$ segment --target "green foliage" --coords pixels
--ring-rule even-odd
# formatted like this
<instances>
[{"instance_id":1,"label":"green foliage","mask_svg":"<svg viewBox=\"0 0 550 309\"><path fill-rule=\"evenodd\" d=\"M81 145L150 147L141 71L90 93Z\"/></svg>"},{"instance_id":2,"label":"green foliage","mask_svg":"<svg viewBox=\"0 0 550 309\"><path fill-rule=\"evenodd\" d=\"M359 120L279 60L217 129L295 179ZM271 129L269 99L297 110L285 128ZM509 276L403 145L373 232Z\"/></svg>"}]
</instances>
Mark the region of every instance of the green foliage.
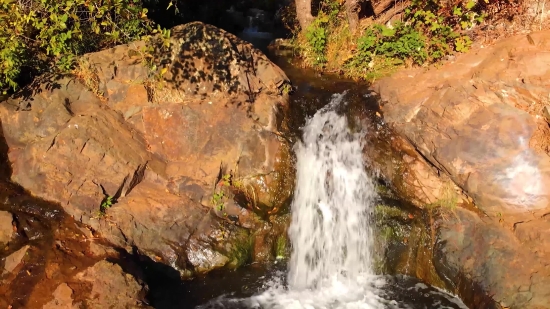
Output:
<instances>
[{"instance_id":1,"label":"green foliage","mask_svg":"<svg viewBox=\"0 0 550 309\"><path fill-rule=\"evenodd\" d=\"M321 3L321 8L322 12L326 14L328 18L328 20L332 23L337 23L337 18L340 12L342 5L340 1L336 0L323 0Z\"/></svg>"},{"instance_id":2,"label":"green foliage","mask_svg":"<svg viewBox=\"0 0 550 309\"><path fill-rule=\"evenodd\" d=\"M279 235L276 240L275 247L276 260L277 259L283 259L289 256L289 250L288 239L286 235Z\"/></svg>"},{"instance_id":3,"label":"green foliage","mask_svg":"<svg viewBox=\"0 0 550 309\"><path fill-rule=\"evenodd\" d=\"M0 90L5 91L9 88L15 90L20 86L19 81L22 73L35 75L48 71L67 71L73 67L76 57L85 53L99 50L138 39L152 31L152 24L147 18L147 9L143 8L140 0L0 0Z\"/></svg>"},{"instance_id":4,"label":"green foliage","mask_svg":"<svg viewBox=\"0 0 550 309\"><path fill-rule=\"evenodd\" d=\"M327 40L328 36L327 29L329 23L329 19L325 14L316 18L308 27L305 34L308 43L308 47L309 51L313 54L314 64L316 65L320 65L326 62L326 58L325 51L327 44Z\"/></svg>"},{"instance_id":5,"label":"green foliage","mask_svg":"<svg viewBox=\"0 0 550 309\"><path fill-rule=\"evenodd\" d=\"M399 62L403 61L410 58L417 64L422 64L427 60L426 43L426 38L420 33L410 26L400 23L392 29L382 25L376 25L368 29L362 37L360 37L358 44L358 54L359 58L370 62L377 55L382 55L388 58L395 58Z\"/></svg>"},{"instance_id":6,"label":"green foliage","mask_svg":"<svg viewBox=\"0 0 550 309\"><path fill-rule=\"evenodd\" d=\"M233 236L231 249L228 253L229 262L228 262L227 266L231 268L237 268L249 262L252 256L253 250L254 240L251 234L245 230L240 230Z\"/></svg>"},{"instance_id":7,"label":"green foliage","mask_svg":"<svg viewBox=\"0 0 550 309\"><path fill-rule=\"evenodd\" d=\"M286 82L283 86L282 91L283 94L290 94L292 91L293 90L291 85L287 83Z\"/></svg>"},{"instance_id":8,"label":"green foliage","mask_svg":"<svg viewBox=\"0 0 550 309\"><path fill-rule=\"evenodd\" d=\"M230 192L230 188L235 189L238 191L242 191L244 189L244 185L241 179L236 178L232 173L222 174L217 184L216 189L213 194L211 199L211 203L214 208L219 211L223 211L225 207L224 200L226 198L231 198L233 194Z\"/></svg>"},{"instance_id":9,"label":"green foliage","mask_svg":"<svg viewBox=\"0 0 550 309\"><path fill-rule=\"evenodd\" d=\"M339 22L338 18L342 4L336 0L325 0L321 1L321 9L318 15L312 23L308 27L305 32L305 36L307 44L306 51L309 54L314 66L321 66L327 62L326 49L330 31L335 28Z\"/></svg>"},{"instance_id":10,"label":"green foliage","mask_svg":"<svg viewBox=\"0 0 550 309\"><path fill-rule=\"evenodd\" d=\"M410 59L413 63L421 65L428 59L428 55L426 47L427 38L414 28L403 23L399 23L392 28L389 28L383 25L375 25L367 29L363 35L358 40L357 47L357 51L351 61L347 63L346 67L351 70L358 70L367 79L374 77L373 73L392 69L390 68L404 64L406 60Z\"/></svg>"},{"instance_id":11,"label":"green foliage","mask_svg":"<svg viewBox=\"0 0 550 309\"><path fill-rule=\"evenodd\" d=\"M116 203L116 200L114 198L110 196L106 196L103 200L100 206L100 212L103 214Z\"/></svg>"},{"instance_id":12,"label":"green foliage","mask_svg":"<svg viewBox=\"0 0 550 309\"><path fill-rule=\"evenodd\" d=\"M471 37L463 32L484 21L485 15L476 11L476 2L472 0L449 8L443 6L441 1L435 0L424 1L414 0L405 12L404 22L397 23L391 27L376 24L367 28L357 42L357 49L353 57L345 64L351 75L358 75L367 79L375 78L384 73L390 73L397 67L406 63L419 65L436 62L454 52L467 52L472 44Z\"/></svg>"},{"instance_id":13,"label":"green foliage","mask_svg":"<svg viewBox=\"0 0 550 309\"><path fill-rule=\"evenodd\" d=\"M413 0L411 5L405 12L406 20L414 27L425 34L430 39L429 46L429 54L431 54L433 60L437 60L453 51L464 52L468 51L472 42L470 37L462 32L470 29L477 24L482 23L487 14L478 12L477 6L477 2L473 0L468 0L468 2L460 2L452 7L446 7L442 1L434 0L425 1L417 0Z\"/></svg>"},{"instance_id":14,"label":"green foliage","mask_svg":"<svg viewBox=\"0 0 550 309\"><path fill-rule=\"evenodd\" d=\"M213 206L216 210L221 211L224 209L224 202L223 200L225 196L224 192L220 190L221 191L214 192L213 196L211 201Z\"/></svg>"}]
</instances>

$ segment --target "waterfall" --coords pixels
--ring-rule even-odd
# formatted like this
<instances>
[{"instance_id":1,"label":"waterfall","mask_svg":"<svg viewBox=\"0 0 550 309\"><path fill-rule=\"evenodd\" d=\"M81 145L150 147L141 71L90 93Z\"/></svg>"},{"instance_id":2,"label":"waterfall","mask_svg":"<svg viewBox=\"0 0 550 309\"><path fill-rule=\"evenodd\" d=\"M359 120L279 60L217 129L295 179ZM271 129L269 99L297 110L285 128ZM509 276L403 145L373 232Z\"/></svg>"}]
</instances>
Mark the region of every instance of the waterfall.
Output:
<instances>
[{"instance_id":1,"label":"waterfall","mask_svg":"<svg viewBox=\"0 0 550 309\"><path fill-rule=\"evenodd\" d=\"M461 301L438 289L431 288L415 279L401 276L378 276L374 274L372 262L373 240L371 218L377 199L374 182L368 175L363 164L363 137L366 132L354 132L350 129L346 116L338 114L336 110L346 104L345 93L334 95L329 103L305 123L301 140L295 146L297 175L293 202L291 206L292 218L289 233L292 249L287 272L280 271L272 277L263 279L259 293L247 298L233 298L223 295L197 308L204 309L394 309L400 308L407 309L443 308L466 309Z\"/></svg>"},{"instance_id":2,"label":"waterfall","mask_svg":"<svg viewBox=\"0 0 550 309\"><path fill-rule=\"evenodd\" d=\"M333 101L309 120L303 130L303 141L294 146L297 158L297 180L292 210L292 220L289 232L292 245L288 283L290 289L318 288L326 284L326 280L347 281L353 280L358 274L372 274L371 256L372 240L372 233L368 220L374 206L376 196L374 184L368 176L363 163L363 150L362 135L358 133L351 133L345 116L339 115L332 109L343 100L344 94L334 96Z\"/></svg>"},{"instance_id":3,"label":"waterfall","mask_svg":"<svg viewBox=\"0 0 550 309\"><path fill-rule=\"evenodd\" d=\"M309 119L303 129L302 140L295 145L295 151L297 158L297 177L294 198L291 208L292 218L289 234L292 245L287 287L276 286L259 295L253 297L251 307L272 308L383 308L379 302L375 286L383 285L383 280L373 275L372 264L373 237L369 219L375 205L376 196L374 183L367 174L363 161L363 151L362 132L354 133L350 131L346 117L338 114L335 109L343 103L345 94L335 94L330 103Z\"/></svg>"}]
</instances>

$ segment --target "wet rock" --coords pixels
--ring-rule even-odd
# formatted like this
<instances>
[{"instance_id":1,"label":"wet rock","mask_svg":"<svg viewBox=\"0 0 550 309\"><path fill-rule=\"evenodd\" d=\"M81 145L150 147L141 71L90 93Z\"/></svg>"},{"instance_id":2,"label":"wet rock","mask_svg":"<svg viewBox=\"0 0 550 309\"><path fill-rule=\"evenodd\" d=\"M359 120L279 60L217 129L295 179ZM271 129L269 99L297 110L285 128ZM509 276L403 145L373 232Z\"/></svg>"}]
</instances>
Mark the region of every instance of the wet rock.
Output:
<instances>
[{"instance_id":1,"label":"wet rock","mask_svg":"<svg viewBox=\"0 0 550 309\"><path fill-rule=\"evenodd\" d=\"M68 214L91 227L109 241L130 251L136 246L139 253L177 268L184 273L209 270L232 262L230 241L254 226L212 214L216 185L222 176L231 175L240 180L242 191L248 192L250 203L238 203L250 212L268 211L275 214L288 199L290 190L278 190L283 150L287 148L286 140L280 138L288 99L281 91L289 81L282 71L251 45L220 29L199 22L173 28L169 50L154 43L158 72L151 72L139 52L145 43L137 42L85 56L81 66L84 81L68 77L26 89L0 105L0 116L13 170L12 179L38 197L60 203ZM189 262L188 254L195 255L191 247L206 253L202 262Z\"/></svg>"},{"instance_id":2,"label":"wet rock","mask_svg":"<svg viewBox=\"0 0 550 309\"><path fill-rule=\"evenodd\" d=\"M12 254L5 258L3 275L13 272L22 262L30 246L26 245Z\"/></svg>"},{"instance_id":3,"label":"wet rock","mask_svg":"<svg viewBox=\"0 0 550 309\"><path fill-rule=\"evenodd\" d=\"M83 298L83 290L79 296L82 300L82 306L88 308L149 308L140 301L143 288L132 275L123 273L120 266L104 261L100 261L93 266L80 273L75 276L75 280L83 284L89 292L88 296ZM62 294L65 300L70 296L69 291L65 286L61 285L55 293Z\"/></svg>"},{"instance_id":4,"label":"wet rock","mask_svg":"<svg viewBox=\"0 0 550 309\"><path fill-rule=\"evenodd\" d=\"M14 228L12 223L13 221L13 217L11 213L4 211L0 211L0 245L3 245L8 243L11 239L14 233Z\"/></svg>"}]
</instances>

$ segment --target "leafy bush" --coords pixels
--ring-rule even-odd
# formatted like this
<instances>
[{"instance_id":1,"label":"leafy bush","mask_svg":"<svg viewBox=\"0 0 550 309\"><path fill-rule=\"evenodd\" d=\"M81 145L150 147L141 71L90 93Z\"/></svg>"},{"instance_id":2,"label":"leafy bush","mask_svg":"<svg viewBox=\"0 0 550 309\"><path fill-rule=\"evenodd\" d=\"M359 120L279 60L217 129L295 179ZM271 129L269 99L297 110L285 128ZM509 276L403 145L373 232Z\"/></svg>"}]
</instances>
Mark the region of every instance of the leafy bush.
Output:
<instances>
[{"instance_id":1,"label":"leafy bush","mask_svg":"<svg viewBox=\"0 0 550 309\"><path fill-rule=\"evenodd\" d=\"M433 60L437 60L450 53L454 50L460 52L467 52L472 42L469 36L461 33L465 30L471 29L475 25L482 22L486 15L481 13L476 10L477 2L473 0L469 0L466 2L460 2L456 5L452 7L446 7L441 1L435 0L424 1L418 0L413 0L411 5L405 12L405 18L408 23L423 33L430 39L428 52Z\"/></svg>"},{"instance_id":2,"label":"leafy bush","mask_svg":"<svg viewBox=\"0 0 550 309\"><path fill-rule=\"evenodd\" d=\"M369 72L376 71L386 68L403 64L406 60L410 59L417 64L422 64L427 60L428 56L426 46L427 38L412 27L403 23L399 23L392 28L382 25L375 25L367 29L363 35L358 40L356 54L346 66L349 70L367 73L364 77L370 76Z\"/></svg>"},{"instance_id":3,"label":"leafy bush","mask_svg":"<svg viewBox=\"0 0 550 309\"><path fill-rule=\"evenodd\" d=\"M454 52L467 52L473 42L465 32L477 24L482 22L485 16L476 10L477 3L472 0L450 7L442 6L441 1L435 0L424 1L414 0L405 12L404 22L397 23L391 27L376 24L367 28L357 42L357 50L354 56L347 62L346 67L351 76L359 76L369 79L378 76L380 72L391 72L395 67L407 63L421 65L425 63L433 63Z\"/></svg>"},{"instance_id":4,"label":"leafy bush","mask_svg":"<svg viewBox=\"0 0 550 309\"><path fill-rule=\"evenodd\" d=\"M327 16L320 16L313 21L308 27L305 34L308 44L309 49L313 55L315 65L322 64L326 62L326 58L325 51L327 43L327 28L329 20Z\"/></svg>"},{"instance_id":5,"label":"leafy bush","mask_svg":"<svg viewBox=\"0 0 550 309\"><path fill-rule=\"evenodd\" d=\"M319 11L317 16L314 20L308 27L305 32L305 41L302 36L302 40L298 39L298 49L306 52L306 62L314 66L321 66L327 63L327 46L330 34L334 34L336 28L340 22L339 18L343 2L338 0L322 0L319 4ZM300 37L301 33L298 34Z\"/></svg>"},{"instance_id":6,"label":"leafy bush","mask_svg":"<svg viewBox=\"0 0 550 309\"><path fill-rule=\"evenodd\" d=\"M147 10L142 7L141 0L0 0L0 90L4 92L10 88L14 90L19 87L24 76L34 76L44 72L58 69L66 72L72 67L77 56L137 39L152 30L152 24L147 18Z\"/></svg>"}]
</instances>

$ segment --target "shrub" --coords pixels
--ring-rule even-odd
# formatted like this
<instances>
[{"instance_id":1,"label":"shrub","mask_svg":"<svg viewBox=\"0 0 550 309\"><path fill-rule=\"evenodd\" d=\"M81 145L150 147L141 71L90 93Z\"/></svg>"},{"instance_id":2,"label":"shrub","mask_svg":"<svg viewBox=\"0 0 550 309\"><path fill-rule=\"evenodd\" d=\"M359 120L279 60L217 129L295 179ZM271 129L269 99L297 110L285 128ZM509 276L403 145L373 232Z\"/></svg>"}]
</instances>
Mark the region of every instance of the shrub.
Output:
<instances>
[{"instance_id":1,"label":"shrub","mask_svg":"<svg viewBox=\"0 0 550 309\"><path fill-rule=\"evenodd\" d=\"M478 4L475 0L462 1L452 7L448 7L442 4L442 1L434 0L425 1L417 0L413 0L411 5L405 12L405 20L411 25L423 33L430 39L428 52L434 61L439 59L453 51L466 52L469 48L472 42L470 37L462 32L470 29L475 25L482 22L486 15L478 12L477 8Z\"/></svg>"},{"instance_id":2,"label":"shrub","mask_svg":"<svg viewBox=\"0 0 550 309\"><path fill-rule=\"evenodd\" d=\"M411 4L405 11L404 22L399 22L391 27L375 24L366 29L363 34L358 40L356 53L346 64L349 75L371 79L392 71L398 66L408 63L419 65L436 62L445 56L455 52L467 52L472 42L470 36L465 32L484 20L485 15L477 11L477 2L470 0L451 7L442 6L442 1L434 0L425 1L413 0Z\"/></svg>"},{"instance_id":3,"label":"shrub","mask_svg":"<svg viewBox=\"0 0 550 309\"><path fill-rule=\"evenodd\" d=\"M327 43L327 37L328 35L327 30L328 22L329 20L327 16L320 16L313 21L308 27L305 34L308 44L309 50L313 55L315 65L319 65L326 62L326 58L325 51Z\"/></svg>"},{"instance_id":4,"label":"shrub","mask_svg":"<svg viewBox=\"0 0 550 309\"><path fill-rule=\"evenodd\" d=\"M308 27L305 32L305 40L298 39L298 49L305 51L307 55L306 60L310 65L317 66L323 65L328 61L327 56L327 45L331 34L334 34L336 29L340 22L339 18L342 6L342 1L336 0L322 0L319 4L320 9L317 16L314 20ZM300 37L301 33L298 34Z\"/></svg>"},{"instance_id":5,"label":"shrub","mask_svg":"<svg viewBox=\"0 0 550 309\"><path fill-rule=\"evenodd\" d=\"M32 76L49 71L56 70L67 71L72 67L77 56L134 40L138 39L152 30L152 24L147 18L147 10L142 7L141 0L0 0L0 90L4 92L10 88L14 90L18 88L25 76Z\"/></svg>"}]
</instances>

